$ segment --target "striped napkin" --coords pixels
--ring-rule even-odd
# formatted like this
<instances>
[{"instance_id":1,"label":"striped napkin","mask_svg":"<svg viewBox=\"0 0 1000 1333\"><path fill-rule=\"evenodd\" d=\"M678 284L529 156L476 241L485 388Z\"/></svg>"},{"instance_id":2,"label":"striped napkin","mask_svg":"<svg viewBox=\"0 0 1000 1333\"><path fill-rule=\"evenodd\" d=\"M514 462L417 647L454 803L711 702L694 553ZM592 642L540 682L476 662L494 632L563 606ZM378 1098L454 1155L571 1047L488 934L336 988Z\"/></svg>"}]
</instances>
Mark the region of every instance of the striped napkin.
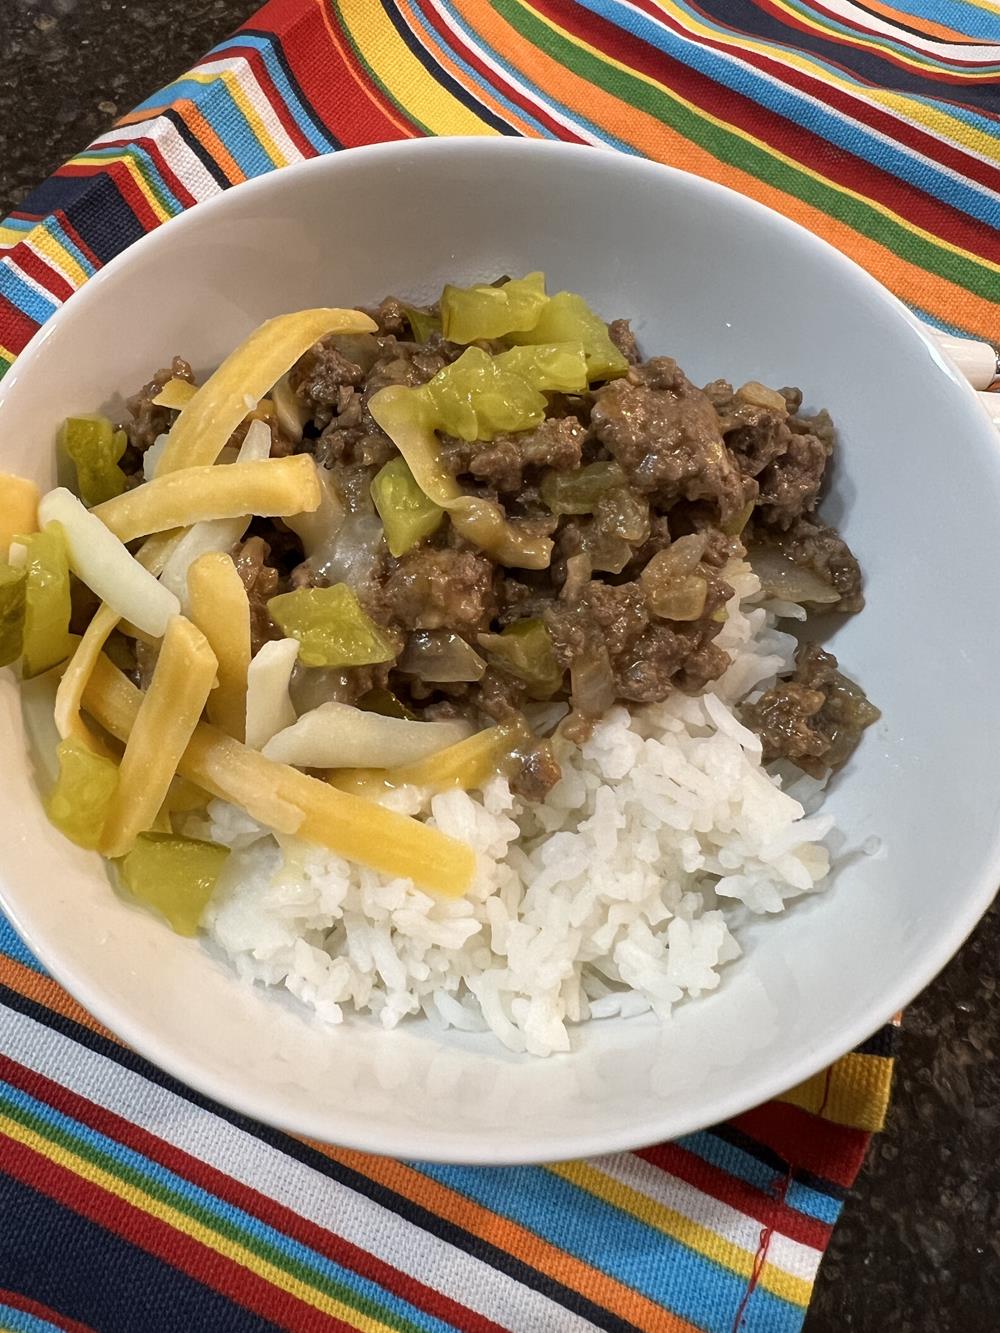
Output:
<instances>
[{"instance_id":1,"label":"striped napkin","mask_svg":"<svg viewBox=\"0 0 1000 1333\"><path fill-rule=\"evenodd\" d=\"M801 1326L819 1261L888 1099L893 1047L891 1028L784 1098L703 1133L634 1153L540 1168L459 1168L375 1158L285 1136L204 1100L125 1048L56 984L0 921L0 1329L234 1333L261 1329L537 1333L794 1331ZM430 0L271 0L245 26L42 184L0 228L0 374L41 324L99 267L151 228L224 188L305 157L380 140L442 134L524 135L598 144L653 157L726 184L794 218L859 261L938 328L989 337L1000 329L1000 11L981 0L821 0Z\"/></svg>"}]
</instances>

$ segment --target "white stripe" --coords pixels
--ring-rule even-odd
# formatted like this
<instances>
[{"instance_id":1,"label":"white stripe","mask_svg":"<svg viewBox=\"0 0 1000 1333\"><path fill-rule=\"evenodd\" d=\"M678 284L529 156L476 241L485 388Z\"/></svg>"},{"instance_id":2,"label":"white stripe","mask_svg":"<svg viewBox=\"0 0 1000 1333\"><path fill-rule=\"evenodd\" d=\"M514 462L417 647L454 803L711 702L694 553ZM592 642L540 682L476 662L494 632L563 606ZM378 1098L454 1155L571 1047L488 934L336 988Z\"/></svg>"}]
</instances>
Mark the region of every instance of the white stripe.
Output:
<instances>
[{"instance_id":1,"label":"white stripe","mask_svg":"<svg viewBox=\"0 0 1000 1333\"><path fill-rule=\"evenodd\" d=\"M16 273L17 277L44 300L57 308L64 302L48 290L35 278L23 270L13 257L12 252L6 251L0 257L0 261L12 271ZM46 262L51 268L51 260Z\"/></svg>"},{"instance_id":2,"label":"white stripe","mask_svg":"<svg viewBox=\"0 0 1000 1333\"><path fill-rule=\"evenodd\" d=\"M439 5L432 0L443 22L460 36L463 44L475 53L482 62L508 85L514 88L532 104L541 108L544 113L594 146L607 147L607 141L555 106L543 97L539 90L530 88L519 80L516 76L493 58L487 49L480 45L473 34L463 27L459 27L449 14L441 9ZM523 112L515 108L515 114L533 116L533 111ZM418 33L419 40L423 40L423 33Z\"/></svg>"},{"instance_id":3,"label":"white stripe","mask_svg":"<svg viewBox=\"0 0 1000 1333\"><path fill-rule=\"evenodd\" d=\"M304 155L291 138L278 117L274 107L263 90L246 56L228 56L201 63L195 68L198 73L212 73L233 72L239 85L263 123L279 151L283 156L286 164L303 160Z\"/></svg>"},{"instance_id":4,"label":"white stripe","mask_svg":"<svg viewBox=\"0 0 1000 1333\"><path fill-rule=\"evenodd\" d=\"M199 202L222 192L222 188L180 134L174 124L163 115L157 115L147 120L109 131L94 140L90 147L105 147L118 140L142 137L152 139L173 173Z\"/></svg>"},{"instance_id":5,"label":"white stripe","mask_svg":"<svg viewBox=\"0 0 1000 1333\"><path fill-rule=\"evenodd\" d=\"M61 266L57 259L48 254L29 238L34 234L34 227L31 232L25 234L25 238L22 244L54 273L71 286L75 291L83 284L75 281ZM49 293L46 294L58 305L62 303L61 299ZM53 238L56 244L61 245L57 238Z\"/></svg>"},{"instance_id":6,"label":"white stripe","mask_svg":"<svg viewBox=\"0 0 1000 1333\"><path fill-rule=\"evenodd\" d=\"M825 0L826 8L840 16L850 23L854 23L894 39L908 46L919 49L950 64L957 60L967 60L983 65L996 62L1000 55L1000 46L983 44L952 44L903 30L864 9L860 9L848 0ZM865 34L858 34L863 39Z\"/></svg>"},{"instance_id":7,"label":"white stripe","mask_svg":"<svg viewBox=\"0 0 1000 1333\"><path fill-rule=\"evenodd\" d=\"M795 97L803 106L814 106L879 142L891 146L917 163L926 164L942 175L958 182L992 202L1000 202L1000 193L958 171L874 128L861 120L827 104L821 98L794 87L749 62L731 50L720 51L713 46L714 53L732 66L779 89L783 95ZM958 149L966 155L995 169L996 164L970 148L967 144L953 140L874 102L869 102L851 90L838 84L838 88L853 101L873 108L945 144ZM704 49L698 37L687 32L678 33L671 25L641 9L630 0L621 0L622 8L628 9L672 36L690 45ZM781 51L771 51L769 56L781 62ZM719 34L720 39L726 41L725 34Z\"/></svg>"},{"instance_id":8,"label":"white stripe","mask_svg":"<svg viewBox=\"0 0 1000 1333\"><path fill-rule=\"evenodd\" d=\"M753 1258L759 1249L763 1224L756 1219L702 1191L637 1156L622 1154L591 1159L588 1164L605 1175L631 1188L657 1204L669 1209L737 1246ZM811 1283L819 1267L822 1251L773 1231L767 1253L768 1263L790 1275Z\"/></svg>"},{"instance_id":9,"label":"white stripe","mask_svg":"<svg viewBox=\"0 0 1000 1333\"><path fill-rule=\"evenodd\" d=\"M161 1139L381 1259L388 1264L484 1316L521 1333L592 1333L592 1323L369 1199L152 1082L27 1017L6 1010L1 1047L10 1058L141 1127Z\"/></svg>"}]
</instances>

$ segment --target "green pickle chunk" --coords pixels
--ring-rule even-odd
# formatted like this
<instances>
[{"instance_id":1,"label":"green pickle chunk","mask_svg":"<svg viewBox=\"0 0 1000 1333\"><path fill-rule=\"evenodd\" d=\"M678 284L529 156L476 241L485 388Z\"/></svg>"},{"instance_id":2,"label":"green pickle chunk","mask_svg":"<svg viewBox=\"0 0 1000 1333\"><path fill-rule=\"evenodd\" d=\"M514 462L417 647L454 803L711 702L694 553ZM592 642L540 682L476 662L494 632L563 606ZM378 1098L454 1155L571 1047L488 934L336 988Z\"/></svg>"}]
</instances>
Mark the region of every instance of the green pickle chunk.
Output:
<instances>
[{"instance_id":1,"label":"green pickle chunk","mask_svg":"<svg viewBox=\"0 0 1000 1333\"><path fill-rule=\"evenodd\" d=\"M61 525L50 522L43 531L14 539L26 548L25 614L23 640L23 673L26 679L40 674L69 657L73 644L69 631L71 608L70 583L67 549Z\"/></svg>"},{"instance_id":2,"label":"green pickle chunk","mask_svg":"<svg viewBox=\"0 0 1000 1333\"><path fill-rule=\"evenodd\" d=\"M107 757L95 754L76 738L66 738L58 746L59 775L45 805L49 820L69 839L80 846L89 849L97 848L111 801L118 786L119 773L117 764Z\"/></svg>"},{"instance_id":3,"label":"green pickle chunk","mask_svg":"<svg viewBox=\"0 0 1000 1333\"><path fill-rule=\"evenodd\" d=\"M543 477L540 487L541 498L552 513L558 515L580 515L593 513L604 496L625 485L625 476L617 462L599 461L573 471L549 470Z\"/></svg>"},{"instance_id":4,"label":"green pickle chunk","mask_svg":"<svg viewBox=\"0 0 1000 1333\"><path fill-rule=\"evenodd\" d=\"M85 416L66 419L60 433L60 444L76 467L79 496L85 505L91 507L122 494L126 487L126 475L118 465L126 447L127 439L124 431L115 431L107 418L99 416Z\"/></svg>"},{"instance_id":5,"label":"green pickle chunk","mask_svg":"<svg viewBox=\"0 0 1000 1333\"><path fill-rule=\"evenodd\" d=\"M398 558L422 540L434 533L441 523L445 511L428 498L418 486L405 460L400 456L385 464L375 477L371 485L371 496L383 524L387 545L392 556Z\"/></svg>"},{"instance_id":6,"label":"green pickle chunk","mask_svg":"<svg viewBox=\"0 0 1000 1333\"><path fill-rule=\"evenodd\" d=\"M517 620L498 634L479 634L478 641L491 665L525 682L533 699L545 699L550 697L560 688L563 677L563 668L559 666L549 631L539 618Z\"/></svg>"},{"instance_id":7,"label":"green pickle chunk","mask_svg":"<svg viewBox=\"0 0 1000 1333\"><path fill-rule=\"evenodd\" d=\"M539 424L544 418L546 403L544 395L519 374L507 369L481 349L472 347L466 350L455 362L441 370L425 385L414 391L429 404L438 430L468 441L492 439L501 432L525 430Z\"/></svg>"},{"instance_id":8,"label":"green pickle chunk","mask_svg":"<svg viewBox=\"0 0 1000 1333\"><path fill-rule=\"evenodd\" d=\"M588 385L586 354L582 343L570 341L532 346L516 346L496 356L494 362L505 370L518 374L537 390L576 393L584 392Z\"/></svg>"},{"instance_id":9,"label":"green pickle chunk","mask_svg":"<svg viewBox=\"0 0 1000 1333\"><path fill-rule=\"evenodd\" d=\"M414 341L421 344L426 343L432 334L442 330L441 317L418 307L404 306L403 309L411 328Z\"/></svg>"},{"instance_id":10,"label":"green pickle chunk","mask_svg":"<svg viewBox=\"0 0 1000 1333\"><path fill-rule=\"evenodd\" d=\"M197 932L202 914L211 897L230 850L214 843L166 833L148 832L139 835L134 846L119 863L123 882L133 897L151 907L163 916L177 934L193 937Z\"/></svg>"},{"instance_id":11,"label":"green pickle chunk","mask_svg":"<svg viewBox=\"0 0 1000 1333\"><path fill-rule=\"evenodd\" d=\"M13 567L5 563L0 563L0 666L11 665L21 657L23 649L26 601L27 569Z\"/></svg>"},{"instance_id":12,"label":"green pickle chunk","mask_svg":"<svg viewBox=\"0 0 1000 1333\"><path fill-rule=\"evenodd\" d=\"M583 344L589 381L605 380L625 374L628 369L628 362L610 339L607 326L590 308L582 297L574 293L560 292L548 300L540 312L538 320L530 330L515 332L507 340L516 345L530 345L572 342Z\"/></svg>"},{"instance_id":13,"label":"green pickle chunk","mask_svg":"<svg viewBox=\"0 0 1000 1333\"><path fill-rule=\"evenodd\" d=\"M533 329L546 301L544 275L538 271L519 279L509 279L499 285L484 284L463 288L447 285L443 291L440 304L442 329L446 340L462 344L502 337L506 334Z\"/></svg>"},{"instance_id":14,"label":"green pickle chunk","mask_svg":"<svg viewBox=\"0 0 1000 1333\"><path fill-rule=\"evenodd\" d=\"M299 640L299 660L307 667L345 667L375 664L396 659L396 648L392 641L362 610L354 593L345 583L330 587L301 589L280 595L268 601L268 611L285 635Z\"/></svg>"}]
</instances>

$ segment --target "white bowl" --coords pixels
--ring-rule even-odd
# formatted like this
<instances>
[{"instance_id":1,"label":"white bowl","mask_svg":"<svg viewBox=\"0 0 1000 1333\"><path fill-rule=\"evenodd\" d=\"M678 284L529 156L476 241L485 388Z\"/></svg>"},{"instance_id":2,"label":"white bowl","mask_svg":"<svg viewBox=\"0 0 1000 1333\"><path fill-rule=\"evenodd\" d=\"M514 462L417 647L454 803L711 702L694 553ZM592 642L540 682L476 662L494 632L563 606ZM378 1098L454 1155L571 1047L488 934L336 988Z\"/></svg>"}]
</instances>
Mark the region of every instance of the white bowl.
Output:
<instances>
[{"instance_id":1,"label":"white bowl","mask_svg":"<svg viewBox=\"0 0 1000 1333\"><path fill-rule=\"evenodd\" d=\"M180 353L207 370L264 317L305 306L369 302L388 292L431 297L445 281L543 268L552 287L582 291L606 317L629 316L646 353L671 352L698 383L717 376L803 386L807 404L830 408L843 441L827 512L843 529L867 572L868 608L836 629L834 649L884 712L828 798L851 849L880 838L881 851L846 857L827 892L745 932L745 953L713 996L681 1007L667 1026L648 1018L597 1022L574 1032L574 1053L543 1060L506 1056L489 1038L439 1037L417 1022L387 1033L365 1020L324 1028L289 1001L243 985L198 942L183 939L112 891L98 857L74 849L48 826L36 795L17 687L7 672L0 686L0 894L14 925L60 982L123 1040L186 1083L258 1119L316 1138L386 1154L475 1163L540 1161L624 1149L683 1134L738 1113L804 1079L868 1036L933 978L987 907L1000 876L1000 692L995 685L1000 649L1000 449L976 400L897 301L835 250L763 207L694 177L611 152L509 141L442 140L359 149L275 173L203 205L129 249L50 321L0 385L0 468L53 482L55 429L66 414L98 408Z\"/></svg>"}]
</instances>

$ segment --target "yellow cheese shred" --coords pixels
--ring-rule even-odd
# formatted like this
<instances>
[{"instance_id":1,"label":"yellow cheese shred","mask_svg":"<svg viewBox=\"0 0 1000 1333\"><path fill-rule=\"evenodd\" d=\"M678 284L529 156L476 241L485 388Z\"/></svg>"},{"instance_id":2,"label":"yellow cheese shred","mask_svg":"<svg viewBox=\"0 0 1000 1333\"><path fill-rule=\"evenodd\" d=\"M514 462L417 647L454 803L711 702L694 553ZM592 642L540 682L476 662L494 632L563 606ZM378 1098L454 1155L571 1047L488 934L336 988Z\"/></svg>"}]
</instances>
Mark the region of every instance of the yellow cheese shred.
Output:
<instances>
[{"instance_id":1,"label":"yellow cheese shred","mask_svg":"<svg viewBox=\"0 0 1000 1333\"><path fill-rule=\"evenodd\" d=\"M182 615L169 621L150 686L141 699L121 762L119 784L104 826L101 849L108 857L121 857L132 847L138 834L153 826L182 757L201 716L216 677L218 663L204 635Z\"/></svg>"},{"instance_id":2,"label":"yellow cheese shred","mask_svg":"<svg viewBox=\"0 0 1000 1333\"><path fill-rule=\"evenodd\" d=\"M38 531L37 512L40 492L34 482L18 476L0 473L0 560L6 559L10 544L15 536L28 535Z\"/></svg>"},{"instance_id":3,"label":"yellow cheese shred","mask_svg":"<svg viewBox=\"0 0 1000 1333\"><path fill-rule=\"evenodd\" d=\"M282 375L316 342L331 334L352 334L377 331L374 322L357 310L318 308L281 315L262 324L227 357L183 408L170 433L155 473L158 478L177 470L213 464L237 427Z\"/></svg>"},{"instance_id":4,"label":"yellow cheese shred","mask_svg":"<svg viewBox=\"0 0 1000 1333\"><path fill-rule=\"evenodd\" d=\"M209 696L207 709L209 721L239 741L245 740L247 681L251 652L251 630L249 601L243 582L230 555L219 551L202 554L189 568L187 578L190 617L204 634L218 661L218 685Z\"/></svg>"},{"instance_id":5,"label":"yellow cheese shred","mask_svg":"<svg viewBox=\"0 0 1000 1333\"><path fill-rule=\"evenodd\" d=\"M124 543L146 535L207 520L235 518L249 514L283 517L316 510L322 494L312 457L306 454L220 466L196 466L160 477L101 504L90 510Z\"/></svg>"},{"instance_id":6,"label":"yellow cheese shred","mask_svg":"<svg viewBox=\"0 0 1000 1333\"><path fill-rule=\"evenodd\" d=\"M181 775L213 795L243 808L256 820L279 832L292 833L385 874L410 878L420 886L445 896L459 897L470 887L476 861L472 848L410 818L385 809L371 801L342 792L289 766L270 761L206 723L197 725L177 768ZM119 739L127 739L139 713L143 696L106 657L99 658L87 687L83 704L93 718Z\"/></svg>"}]
</instances>

